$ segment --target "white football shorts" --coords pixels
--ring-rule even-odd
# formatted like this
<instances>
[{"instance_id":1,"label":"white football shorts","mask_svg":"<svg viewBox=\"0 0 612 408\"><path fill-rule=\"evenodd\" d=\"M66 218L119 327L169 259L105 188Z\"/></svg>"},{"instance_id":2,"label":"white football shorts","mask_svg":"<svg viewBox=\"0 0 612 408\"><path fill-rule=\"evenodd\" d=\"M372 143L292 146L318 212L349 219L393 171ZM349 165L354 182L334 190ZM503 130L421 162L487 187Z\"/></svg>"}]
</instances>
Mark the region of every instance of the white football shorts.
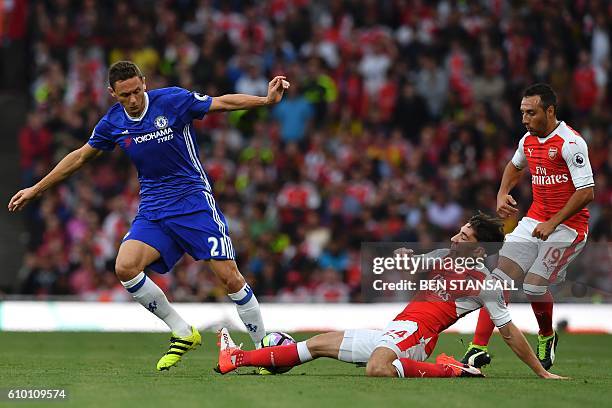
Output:
<instances>
[{"instance_id":1,"label":"white football shorts","mask_svg":"<svg viewBox=\"0 0 612 408\"><path fill-rule=\"evenodd\" d=\"M407 358L418 361L424 361L429 357L429 353L434 349L437 336L424 340L419 339L407 348L401 347L400 343L407 344L407 340L413 337L417 330L417 323L409 321L396 321L389 323L397 330L406 331L406 335L400 338L389 334L388 326L385 330L367 330L363 329L347 330L344 333L344 337L340 347L339 360L352 363L366 363L376 348L381 347L385 347L395 351L399 358ZM402 326L401 329L398 324Z\"/></svg>"},{"instance_id":2,"label":"white football shorts","mask_svg":"<svg viewBox=\"0 0 612 408\"><path fill-rule=\"evenodd\" d=\"M587 237L585 233L580 234L575 230L563 224L559 225L546 241L532 236L533 231L540 222L532 218L524 217L520 221L515 229L505 237L504 244L499 254L510 259L520 266L524 273L530 272L538 275L546 279L551 283L562 282L565 278L567 267L571 261L577 257L585 246Z\"/></svg>"}]
</instances>

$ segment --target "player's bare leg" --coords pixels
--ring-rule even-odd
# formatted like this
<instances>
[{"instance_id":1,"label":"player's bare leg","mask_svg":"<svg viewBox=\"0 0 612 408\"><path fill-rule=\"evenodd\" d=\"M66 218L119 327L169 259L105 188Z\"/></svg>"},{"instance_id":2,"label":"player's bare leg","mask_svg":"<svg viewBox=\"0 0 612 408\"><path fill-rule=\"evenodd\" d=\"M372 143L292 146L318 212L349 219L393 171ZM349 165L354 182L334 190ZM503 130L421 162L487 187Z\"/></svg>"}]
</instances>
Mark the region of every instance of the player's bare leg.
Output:
<instances>
[{"instance_id":1,"label":"player's bare leg","mask_svg":"<svg viewBox=\"0 0 612 408\"><path fill-rule=\"evenodd\" d=\"M116 274L125 288L130 292L135 300L148 310L166 323L173 333L169 350L159 361L157 365L157 370L165 370L177 364L183 354L201 344L201 337L197 330L189 325L176 311L170 304L162 290L150 279L143 272L144 268L159 259L160 255L156 249L140 241L134 240L126 240L120 246L115 268Z\"/></svg>"},{"instance_id":2,"label":"player's bare leg","mask_svg":"<svg viewBox=\"0 0 612 408\"><path fill-rule=\"evenodd\" d=\"M228 295L236 305L238 314L243 322L255 346L259 347L262 340L266 333L258 302L251 288L246 283L237 266L234 260L211 260L207 262L213 272L219 279L226 289Z\"/></svg>"},{"instance_id":3,"label":"player's bare leg","mask_svg":"<svg viewBox=\"0 0 612 408\"><path fill-rule=\"evenodd\" d=\"M313 359L324 357L335 358L342 360L340 357L340 348L344 338L344 331L338 331L336 332L330 332L317 335L307 340L306 343L307 348Z\"/></svg>"},{"instance_id":4,"label":"player's bare leg","mask_svg":"<svg viewBox=\"0 0 612 408\"><path fill-rule=\"evenodd\" d=\"M549 288L550 280L531 272L526 275L523 285L523 290L530 302L539 326L538 343L536 354L543 367L548 370L553 365L555 358L555 353L558 341L558 337L552 326L553 308L553 298Z\"/></svg>"},{"instance_id":5,"label":"player's bare leg","mask_svg":"<svg viewBox=\"0 0 612 408\"><path fill-rule=\"evenodd\" d=\"M467 364L480 368L490 363L491 359L488 353L488 345L495 326L485 308L480 308L478 319L473 339L468 348L461 362ZM520 284L524 278L524 273L520 266L512 260L503 256L499 256L498 265L493 274L500 271L515 281L516 284Z\"/></svg>"}]
</instances>

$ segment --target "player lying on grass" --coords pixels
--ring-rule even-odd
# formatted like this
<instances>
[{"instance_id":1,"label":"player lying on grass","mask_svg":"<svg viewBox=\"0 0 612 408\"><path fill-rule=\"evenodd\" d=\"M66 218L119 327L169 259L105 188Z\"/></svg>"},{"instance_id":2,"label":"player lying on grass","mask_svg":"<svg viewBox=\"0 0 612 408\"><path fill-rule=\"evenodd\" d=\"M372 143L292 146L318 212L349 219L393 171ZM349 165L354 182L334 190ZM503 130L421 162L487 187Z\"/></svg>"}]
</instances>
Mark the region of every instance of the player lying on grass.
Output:
<instances>
[{"instance_id":1,"label":"player lying on grass","mask_svg":"<svg viewBox=\"0 0 612 408\"><path fill-rule=\"evenodd\" d=\"M225 328L219 332L220 347L218 371L224 374L242 366L265 367L287 367L299 365L320 357L328 357L351 363L367 363L366 372L367 376L392 377L441 377L482 376L481 371L444 354L438 356L435 363L424 362L433 351L439 334L463 316L484 306L497 326L504 340L517 356L541 378L556 379L564 378L548 372L543 368L523 335L513 323L505 303L503 291L496 283L502 282L497 276L491 275L485 267L460 273L447 269L429 269L429 278L443 282L449 289L451 280L487 281L497 288L490 290L457 290L419 291L401 313L383 330L353 330L325 333L295 344L244 351L235 345ZM484 250L479 242L501 243L504 237L500 220L478 212L451 239L450 249L434 251L430 256L456 259L460 257L484 257ZM410 250L402 249L403 253L412 254Z\"/></svg>"}]
</instances>

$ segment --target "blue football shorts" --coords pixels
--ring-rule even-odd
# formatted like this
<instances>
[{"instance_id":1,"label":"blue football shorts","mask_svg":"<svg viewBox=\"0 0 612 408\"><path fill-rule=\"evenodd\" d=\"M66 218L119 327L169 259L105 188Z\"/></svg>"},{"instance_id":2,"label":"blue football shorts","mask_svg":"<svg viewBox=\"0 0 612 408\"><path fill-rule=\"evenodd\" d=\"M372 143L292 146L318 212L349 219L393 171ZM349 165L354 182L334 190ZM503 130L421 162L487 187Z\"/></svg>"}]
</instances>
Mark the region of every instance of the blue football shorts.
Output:
<instances>
[{"instance_id":1,"label":"blue football shorts","mask_svg":"<svg viewBox=\"0 0 612 408\"><path fill-rule=\"evenodd\" d=\"M130 240L135 240L143 242L156 249L161 255L160 259L147 266L158 273L167 273L186 252L196 260L235 260L235 252L230 238L228 225L224 216L210 194L205 194L208 209L183 215L169 217L153 221L137 215L123 241Z\"/></svg>"}]
</instances>

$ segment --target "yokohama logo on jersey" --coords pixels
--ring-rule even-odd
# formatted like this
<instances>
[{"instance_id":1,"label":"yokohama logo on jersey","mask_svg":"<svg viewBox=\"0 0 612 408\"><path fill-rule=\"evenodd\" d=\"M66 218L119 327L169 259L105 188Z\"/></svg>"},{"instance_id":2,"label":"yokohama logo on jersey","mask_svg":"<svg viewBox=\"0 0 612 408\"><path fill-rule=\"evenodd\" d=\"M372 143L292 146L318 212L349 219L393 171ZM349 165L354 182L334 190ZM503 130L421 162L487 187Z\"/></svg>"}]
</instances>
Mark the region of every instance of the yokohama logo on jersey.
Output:
<instances>
[{"instance_id":1,"label":"yokohama logo on jersey","mask_svg":"<svg viewBox=\"0 0 612 408\"><path fill-rule=\"evenodd\" d=\"M139 136L133 138L134 142L137 144L144 142L145 142L172 134L173 132L172 128L169 127L164 129L159 130Z\"/></svg>"}]
</instances>

